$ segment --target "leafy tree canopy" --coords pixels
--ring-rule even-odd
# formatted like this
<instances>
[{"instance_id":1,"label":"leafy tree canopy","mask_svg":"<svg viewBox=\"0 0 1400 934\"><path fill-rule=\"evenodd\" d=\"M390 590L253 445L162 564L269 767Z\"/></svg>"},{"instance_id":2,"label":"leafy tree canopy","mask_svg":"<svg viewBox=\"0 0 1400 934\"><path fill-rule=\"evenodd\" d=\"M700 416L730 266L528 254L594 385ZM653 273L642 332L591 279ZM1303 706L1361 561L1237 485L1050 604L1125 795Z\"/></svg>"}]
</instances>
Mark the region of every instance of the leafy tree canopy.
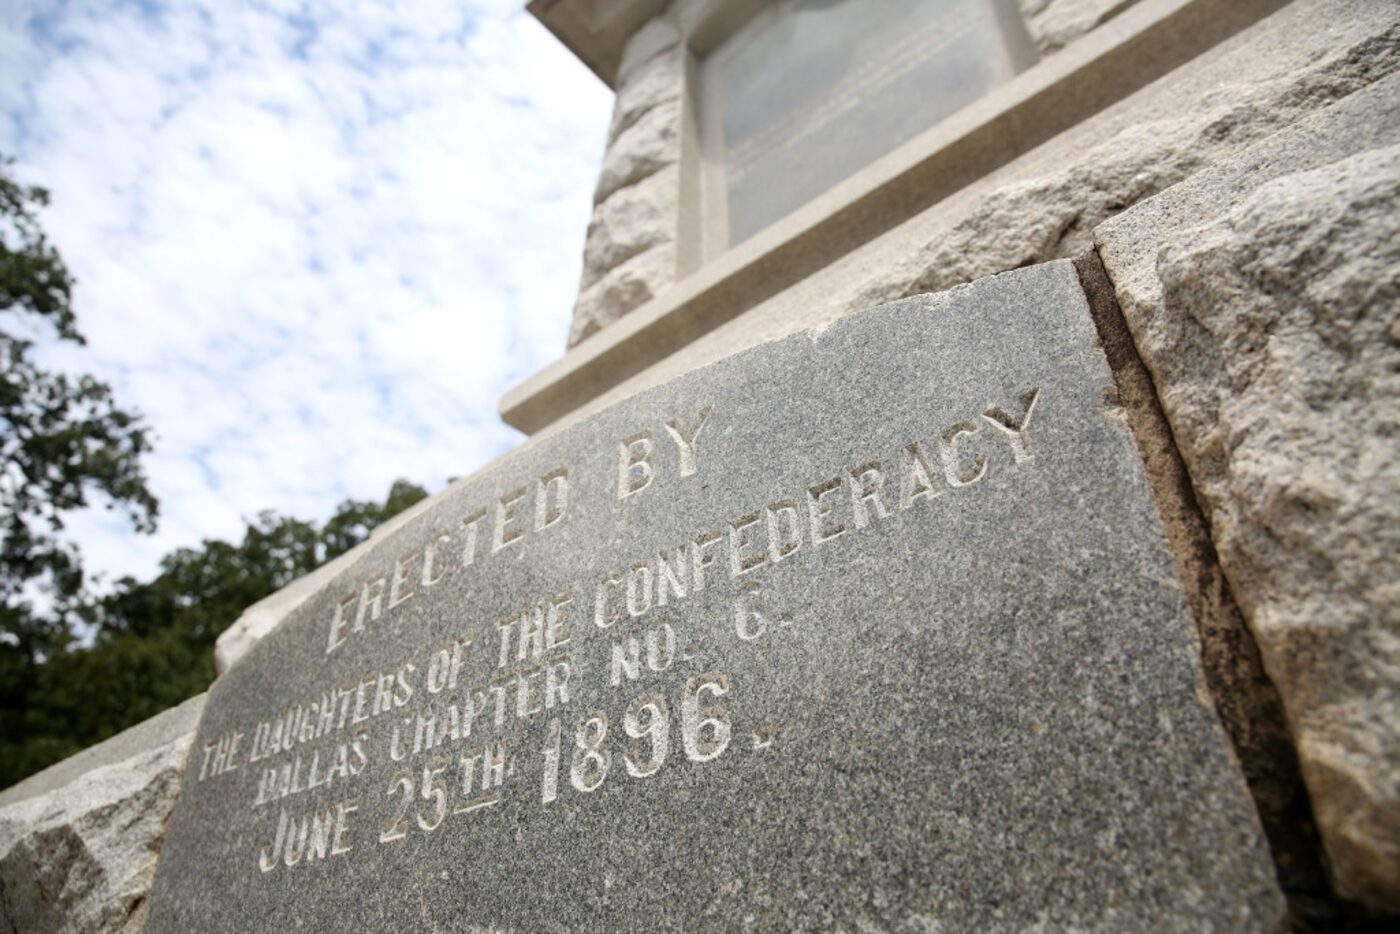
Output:
<instances>
[{"instance_id":1,"label":"leafy tree canopy","mask_svg":"<svg viewBox=\"0 0 1400 934\"><path fill-rule=\"evenodd\" d=\"M347 499L324 525L265 512L250 521L240 543L211 540L166 555L155 578L144 583L126 577L100 598L90 594L76 546L63 534L66 517L98 503L124 511L139 532L154 530L159 505L147 486L140 458L151 449L151 434L138 415L116 405L109 386L89 376L52 372L35 363L32 337L47 328L60 340L83 343L72 306L73 278L38 224L38 211L48 203L47 191L15 182L8 159L0 155L0 788L5 786L203 691L213 679L213 641L249 606L364 540L375 527L427 495L423 489L405 481L395 482L383 504Z\"/></svg>"},{"instance_id":2,"label":"leafy tree canopy","mask_svg":"<svg viewBox=\"0 0 1400 934\"><path fill-rule=\"evenodd\" d=\"M0 723L6 746L0 749L0 785L14 779L28 761L29 751L10 748L9 737L23 735L45 664L63 654L73 644L75 624L88 608L78 548L63 534L66 517L97 502L126 511L138 531L154 529L158 503L147 487L140 459L150 448L150 434L137 415L116 405L109 386L89 376L52 372L35 362L33 338L48 330L60 341L83 343L72 307L73 279L56 249L47 241L37 214L49 202L46 190L17 182L10 173L14 161L0 154Z\"/></svg>"},{"instance_id":3,"label":"leafy tree canopy","mask_svg":"<svg viewBox=\"0 0 1400 934\"><path fill-rule=\"evenodd\" d=\"M17 719L5 723L0 744L0 788L204 691L214 678L213 649L215 640L246 608L366 539L374 528L427 495L422 488L402 480L394 483L384 504L347 499L324 525L265 512L249 523L240 543L206 540L197 547L179 548L162 559L158 575L146 583L125 577L91 608L98 632L90 645L72 645L51 655L38 667L36 683ZM8 677L0 668L0 684Z\"/></svg>"}]
</instances>

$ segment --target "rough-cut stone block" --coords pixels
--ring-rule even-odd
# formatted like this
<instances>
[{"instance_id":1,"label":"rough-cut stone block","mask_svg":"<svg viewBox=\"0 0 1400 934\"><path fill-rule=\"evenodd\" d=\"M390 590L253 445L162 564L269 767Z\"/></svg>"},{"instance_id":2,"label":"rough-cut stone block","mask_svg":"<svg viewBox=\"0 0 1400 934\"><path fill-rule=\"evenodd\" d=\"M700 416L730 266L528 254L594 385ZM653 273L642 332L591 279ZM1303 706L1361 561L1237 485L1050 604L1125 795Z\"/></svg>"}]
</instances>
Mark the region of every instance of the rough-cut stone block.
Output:
<instances>
[{"instance_id":1,"label":"rough-cut stone block","mask_svg":"<svg viewBox=\"0 0 1400 934\"><path fill-rule=\"evenodd\" d=\"M204 701L203 694L60 763L0 794L0 929L8 931L56 931L139 930L170 810L178 792L186 757Z\"/></svg>"},{"instance_id":2,"label":"rough-cut stone block","mask_svg":"<svg viewBox=\"0 0 1400 934\"><path fill-rule=\"evenodd\" d=\"M673 281L676 267L675 245L671 242L662 242L614 266L582 292L576 305L569 340L570 345L577 343L648 301Z\"/></svg>"},{"instance_id":3,"label":"rough-cut stone block","mask_svg":"<svg viewBox=\"0 0 1400 934\"><path fill-rule=\"evenodd\" d=\"M621 189L634 185L680 161L680 101L665 101L651 108L622 130L607 148L595 192L595 202L604 202ZM676 192L674 188L664 201L671 214L665 218L663 229L673 229L676 225Z\"/></svg>"},{"instance_id":4,"label":"rough-cut stone block","mask_svg":"<svg viewBox=\"0 0 1400 934\"><path fill-rule=\"evenodd\" d=\"M531 443L452 489L288 617L212 688L151 899L150 931L355 926L370 929L658 929L663 927L904 929L1091 928L1272 929L1283 909L1251 803L1201 681L1197 641L1073 266L1058 262L877 309L728 358Z\"/></svg>"},{"instance_id":5,"label":"rough-cut stone block","mask_svg":"<svg viewBox=\"0 0 1400 934\"><path fill-rule=\"evenodd\" d=\"M1018 0L1032 38L1042 55L1051 54L1131 6L1137 0Z\"/></svg>"},{"instance_id":6,"label":"rough-cut stone block","mask_svg":"<svg viewBox=\"0 0 1400 934\"><path fill-rule=\"evenodd\" d=\"M609 134L609 142L615 141L621 133L638 122L642 117L662 104L679 102L684 91L684 53L677 47L661 53L635 69L618 88Z\"/></svg>"},{"instance_id":7,"label":"rough-cut stone block","mask_svg":"<svg viewBox=\"0 0 1400 934\"><path fill-rule=\"evenodd\" d=\"M583 281L585 288L619 265L653 247L674 242L675 204L678 169L672 168L617 191L605 201L595 207L585 246Z\"/></svg>"},{"instance_id":8,"label":"rough-cut stone block","mask_svg":"<svg viewBox=\"0 0 1400 934\"><path fill-rule=\"evenodd\" d=\"M647 301L674 281L680 186L680 153L684 52L674 41L673 26L641 31L636 38L639 62L624 61L628 66L619 88L609 139L595 193L595 209L586 240L580 286L569 343L574 344Z\"/></svg>"},{"instance_id":9,"label":"rough-cut stone block","mask_svg":"<svg viewBox=\"0 0 1400 934\"><path fill-rule=\"evenodd\" d=\"M1339 892L1379 908L1400 908L1400 80L1393 76L1145 203L1096 230L1099 248L1211 524L1224 567L1282 697Z\"/></svg>"}]
</instances>

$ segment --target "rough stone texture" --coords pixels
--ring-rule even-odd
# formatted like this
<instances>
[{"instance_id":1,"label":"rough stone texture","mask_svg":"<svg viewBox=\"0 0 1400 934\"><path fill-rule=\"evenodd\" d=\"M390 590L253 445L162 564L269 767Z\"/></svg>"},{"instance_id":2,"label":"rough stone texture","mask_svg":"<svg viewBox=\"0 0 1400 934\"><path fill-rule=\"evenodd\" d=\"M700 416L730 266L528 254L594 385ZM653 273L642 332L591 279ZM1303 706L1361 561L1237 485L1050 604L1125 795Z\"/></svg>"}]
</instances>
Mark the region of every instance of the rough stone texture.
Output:
<instances>
[{"instance_id":1,"label":"rough stone texture","mask_svg":"<svg viewBox=\"0 0 1400 934\"><path fill-rule=\"evenodd\" d=\"M1095 237L1211 523L1220 558L1282 696L1339 892L1380 908L1400 911L1400 414L1400 132L1400 78L1389 78L1099 227Z\"/></svg>"},{"instance_id":2,"label":"rough stone texture","mask_svg":"<svg viewBox=\"0 0 1400 934\"><path fill-rule=\"evenodd\" d=\"M571 345L584 339L652 298L675 278L676 256L673 241L661 243L636 255L609 269L596 281L581 291L576 307L576 314L570 336ZM594 229L590 226L589 241L593 241Z\"/></svg>"},{"instance_id":3,"label":"rough stone texture","mask_svg":"<svg viewBox=\"0 0 1400 934\"><path fill-rule=\"evenodd\" d=\"M1203 674L1213 702L1240 761L1275 860L1279 881L1290 903L1289 931L1346 930L1362 913L1337 899L1327 876L1308 797L1278 693L1264 669L1259 651L1222 570L1210 531L1152 382L1122 315L1112 285L1095 251L1075 260L1115 382L1116 399L1131 430L1149 480L1165 534L1200 638Z\"/></svg>"},{"instance_id":4,"label":"rough stone texture","mask_svg":"<svg viewBox=\"0 0 1400 934\"><path fill-rule=\"evenodd\" d=\"M1355 1L1302 3L1274 17L1274 28L1252 30L1260 41L1253 54L1271 55L1284 30L1300 26L1287 20L1314 19L1338 24L1335 31L1294 43L1294 61L1311 52L1298 69L1282 72L1277 63L1220 56L1232 77L1192 99L1189 111L1155 119L1143 113L1079 155L1028 178L986 192L973 209L954 221L946 236L930 242L855 298L861 304L890 298L891 287L907 276L903 289L917 292L943 288L1002 270L1077 254L1091 245L1093 227L1131 205L1153 195L1400 68L1400 7Z\"/></svg>"},{"instance_id":5,"label":"rough stone texture","mask_svg":"<svg viewBox=\"0 0 1400 934\"><path fill-rule=\"evenodd\" d=\"M368 929L1025 929L1275 929L1284 908L1251 803L1201 680L1196 638L1074 266L1057 262L860 314L826 328L753 349L630 400L569 431L531 441L371 548L358 564L298 609L213 686L151 898L151 931L351 925ZM541 683L564 660L565 694ZM452 731L470 708L479 711L467 736ZM567 467L567 500L549 484ZM648 729L666 708L663 743ZM262 755L279 716L277 750ZM824 501L810 490L834 477ZM345 831L331 842L338 806Z\"/></svg>"},{"instance_id":6,"label":"rough stone texture","mask_svg":"<svg viewBox=\"0 0 1400 934\"><path fill-rule=\"evenodd\" d=\"M0 929L7 931L139 931L169 813L179 790L184 763L204 701L202 695L56 765L0 794Z\"/></svg>"},{"instance_id":7,"label":"rough stone texture","mask_svg":"<svg viewBox=\"0 0 1400 934\"><path fill-rule=\"evenodd\" d=\"M582 405L550 430L558 430L637 392L752 345L835 320L856 310L910 295L939 290L1015 268L1079 255L1093 246L1092 230L1103 221L1374 83L1400 67L1400 6L1368 0L1299 0L1195 60L846 255L788 289L703 334L671 356Z\"/></svg>"},{"instance_id":8,"label":"rough stone texture","mask_svg":"<svg viewBox=\"0 0 1400 934\"><path fill-rule=\"evenodd\" d=\"M676 274L676 239L678 228L682 108L685 54L674 26L665 16L656 18L629 39L623 58L609 139L595 194L595 208L586 238L583 271L569 341L570 347L653 297L673 281Z\"/></svg>"},{"instance_id":9,"label":"rough stone texture","mask_svg":"<svg viewBox=\"0 0 1400 934\"><path fill-rule=\"evenodd\" d=\"M1033 41L1042 55L1049 55L1131 6L1137 0L1019 0L1019 6Z\"/></svg>"},{"instance_id":10,"label":"rough stone texture","mask_svg":"<svg viewBox=\"0 0 1400 934\"><path fill-rule=\"evenodd\" d=\"M678 157L678 139L682 105L678 99L656 104L627 125L610 141L595 192L595 205L601 207L615 193L630 186L639 187L640 182L669 168L675 169ZM669 194L663 196L671 215L676 210L674 189L676 184L674 178L669 185ZM650 221L648 226L660 230L666 229L665 222ZM598 269L597 258L586 256L585 262ZM661 194L660 190L647 191L648 198ZM616 219L606 219L614 225L620 222Z\"/></svg>"},{"instance_id":11,"label":"rough stone texture","mask_svg":"<svg viewBox=\"0 0 1400 934\"><path fill-rule=\"evenodd\" d=\"M642 181L633 180L621 186L596 205L585 248L584 269L590 271L612 269L632 258L656 247L669 247L673 240L669 227L675 208L674 192L678 182L678 167L673 164L663 170L652 173Z\"/></svg>"},{"instance_id":12,"label":"rough stone texture","mask_svg":"<svg viewBox=\"0 0 1400 934\"><path fill-rule=\"evenodd\" d=\"M595 210L586 241L583 272L569 339L570 347L648 301L675 282L677 260L675 242L680 225L680 165L686 54L680 34L707 26L720 5L713 0L689 0L652 19L627 41L619 74L613 120L594 198ZM1133 4L1134 0L1019 0L1029 32L1043 55L1052 53ZM630 205L611 203L615 196L631 188ZM649 205L647 212L636 210L637 201ZM651 252L645 260L631 261L646 250Z\"/></svg>"}]
</instances>

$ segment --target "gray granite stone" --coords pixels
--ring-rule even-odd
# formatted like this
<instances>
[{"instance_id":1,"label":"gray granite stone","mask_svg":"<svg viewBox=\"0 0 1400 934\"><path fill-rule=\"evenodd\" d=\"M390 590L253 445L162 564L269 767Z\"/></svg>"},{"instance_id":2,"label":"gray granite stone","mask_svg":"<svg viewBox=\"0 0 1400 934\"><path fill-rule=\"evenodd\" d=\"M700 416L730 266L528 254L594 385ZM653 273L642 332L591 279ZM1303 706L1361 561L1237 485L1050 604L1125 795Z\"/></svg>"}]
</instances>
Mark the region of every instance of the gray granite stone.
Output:
<instances>
[{"instance_id":1,"label":"gray granite stone","mask_svg":"<svg viewBox=\"0 0 1400 934\"><path fill-rule=\"evenodd\" d=\"M1220 559L1282 698L1337 891L1381 911L1400 912L1400 544L1400 202L1400 76L1391 75L1113 219L1094 231L1099 249L1212 528Z\"/></svg>"},{"instance_id":2,"label":"gray granite stone","mask_svg":"<svg viewBox=\"0 0 1400 934\"><path fill-rule=\"evenodd\" d=\"M181 785L182 774L204 700L202 694L51 767L0 793L0 931L140 931L146 897L151 887L167 821Z\"/></svg>"},{"instance_id":3,"label":"gray granite stone","mask_svg":"<svg viewBox=\"0 0 1400 934\"><path fill-rule=\"evenodd\" d=\"M808 928L955 930L1042 927L1273 929L1284 911L1258 821L1201 680L1196 638L1074 269L1063 261L875 309L722 360L530 444L459 484L291 614L212 687L151 898L148 930Z\"/></svg>"}]
</instances>

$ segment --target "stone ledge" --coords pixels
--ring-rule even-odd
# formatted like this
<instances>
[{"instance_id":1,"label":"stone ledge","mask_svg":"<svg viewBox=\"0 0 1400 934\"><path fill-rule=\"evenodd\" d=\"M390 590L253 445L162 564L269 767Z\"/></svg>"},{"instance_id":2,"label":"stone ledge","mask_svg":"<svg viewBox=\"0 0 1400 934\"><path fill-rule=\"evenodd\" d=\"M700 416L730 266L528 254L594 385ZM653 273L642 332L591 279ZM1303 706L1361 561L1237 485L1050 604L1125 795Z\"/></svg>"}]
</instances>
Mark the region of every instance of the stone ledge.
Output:
<instances>
[{"instance_id":1,"label":"stone ledge","mask_svg":"<svg viewBox=\"0 0 1400 934\"><path fill-rule=\"evenodd\" d=\"M166 820L178 795L189 749L206 699L199 695L0 792L0 928L11 930L139 930L165 832Z\"/></svg>"},{"instance_id":2,"label":"stone ledge","mask_svg":"<svg viewBox=\"0 0 1400 934\"><path fill-rule=\"evenodd\" d=\"M603 331L579 343L556 362L506 393L500 407L504 421L531 434L760 302L1072 126L1134 92L1284 4L1282 0L1145 0L843 183L784 220L723 255Z\"/></svg>"}]
</instances>

